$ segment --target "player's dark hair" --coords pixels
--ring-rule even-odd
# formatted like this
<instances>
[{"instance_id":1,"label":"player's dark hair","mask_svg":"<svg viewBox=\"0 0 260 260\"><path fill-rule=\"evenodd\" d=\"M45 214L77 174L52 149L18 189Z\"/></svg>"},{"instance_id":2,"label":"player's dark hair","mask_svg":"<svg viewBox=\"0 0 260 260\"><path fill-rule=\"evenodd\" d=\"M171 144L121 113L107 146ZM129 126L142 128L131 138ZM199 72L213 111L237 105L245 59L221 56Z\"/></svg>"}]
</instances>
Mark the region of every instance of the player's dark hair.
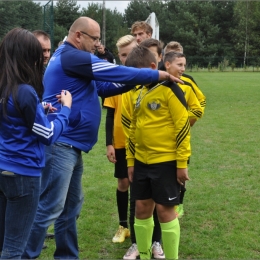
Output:
<instances>
[{"instance_id":1,"label":"player's dark hair","mask_svg":"<svg viewBox=\"0 0 260 260\"><path fill-rule=\"evenodd\" d=\"M157 48L157 52L159 56L161 55L162 51L162 49L160 41L157 40L153 38L148 38L150 39L146 39L139 44L141 46L148 47L146 48L155 47Z\"/></svg>"},{"instance_id":2,"label":"player's dark hair","mask_svg":"<svg viewBox=\"0 0 260 260\"><path fill-rule=\"evenodd\" d=\"M167 62L167 61L171 63L173 61L177 58L181 58L184 57L185 59L185 55L183 53L171 51L169 52L165 54L164 53L163 61L164 63Z\"/></svg>"},{"instance_id":3,"label":"player's dark hair","mask_svg":"<svg viewBox=\"0 0 260 260\"><path fill-rule=\"evenodd\" d=\"M42 48L39 42L35 36L29 31L21 28L20 28L14 28L6 34L2 41L0 45L0 58L1 62L0 67L0 98L2 105L2 115L6 115L7 101L10 95L12 96L16 109L19 111L17 100L17 96L19 84L28 84L34 88L39 98L41 99L43 94L44 89L42 82L43 60L43 55Z\"/></svg>"},{"instance_id":4,"label":"player's dark hair","mask_svg":"<svg viewBox=\"0 0 260 260\"><path fill-rule=\"evenodd\" d=\"M138 47L134 47L130 53L129 53L125 62L125 66L140 68L149 68L152 62L156 64L156 59L152 52L147 48L143 46L136 46Z\"/></svg>"}]
</instances>

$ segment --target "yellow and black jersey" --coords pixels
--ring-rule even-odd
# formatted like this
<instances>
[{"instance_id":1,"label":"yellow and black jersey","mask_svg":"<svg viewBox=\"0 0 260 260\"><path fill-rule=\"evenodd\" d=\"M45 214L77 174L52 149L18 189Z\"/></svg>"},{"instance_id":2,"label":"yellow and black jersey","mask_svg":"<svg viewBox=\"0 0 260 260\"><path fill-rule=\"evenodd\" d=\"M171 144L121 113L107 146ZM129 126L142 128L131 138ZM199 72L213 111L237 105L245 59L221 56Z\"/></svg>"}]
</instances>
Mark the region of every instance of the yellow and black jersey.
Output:
<instances>
[{"instance_id":1,"label":"yellow and black jersey","mask_svg":"<svg viewBox=\"0 0 260 260\"><path fill-rule=\"evenodd\" d=\"M134 158L146 164L151 164L174 160L177 160L177 168L186 168L188 159L191 153L190 148L190 128L189 117L187 109L187 105L182 91L175 82L167 82L154 86L142 87L141 91L135 91L131 100L135 103L133 115L130 130L127 151L127 156L128 166L134 166Z\"/></svg>"},{"instance_id":2,"label":"yellow and black jersey","mask_svg":"<svg viewBox=\"0 0 260 260\"><path fill-rule=\"evenodd\" d=\"M184 81L191 84L191 86L199 102L202 109L202 116L204 113L205 108L206 106L206 98L202 92L199 88L192 76L185 74L183 74L180 79L183 81Z\"/></svg>"},{"instance_id":3,"label":"yellow and black jersey","mask_svg":"<svg viewBox=\"0 0 260 260\"><path fill-rule=\"evenodd\" d=\"M183 84L178 83L179 87L183 90L184 96L187 103L188 107L189 118L199 119L201 118L203 114L203 110L197 97L191 83L187 82L188 81L181 80L185 83Z\"/></svg>"},{"instance_id":4,"label":"yellow and black jersey","mask_svg":"<svg viewBox=\"0 0 260 260\"><path fill-rule=\"evenodd\" d=\"M130 128L131 122L133 116L135 103L136 102L135 98L136 98L137 93L139 93L142 87L140 84L133 89L127 92L122 94L122 101L121 116L121 120L123 128L124 133L126 138L126 144L129 137Z\"/></svg>"},{"instance_id":5,"label":"yellow and black jersey","mask_svg":"<svg viewBox=\"0 0 260 260\"><path fill-rule=\"evenodd\" d=\"M115 109L114 114L113 131L113 145L115 149L118 149L125 148L125 137L122 126L121 119L121 113L122 99L122 95L117 95L105 99L104 104L104 106Z\"/></svg>"}]
</instances>

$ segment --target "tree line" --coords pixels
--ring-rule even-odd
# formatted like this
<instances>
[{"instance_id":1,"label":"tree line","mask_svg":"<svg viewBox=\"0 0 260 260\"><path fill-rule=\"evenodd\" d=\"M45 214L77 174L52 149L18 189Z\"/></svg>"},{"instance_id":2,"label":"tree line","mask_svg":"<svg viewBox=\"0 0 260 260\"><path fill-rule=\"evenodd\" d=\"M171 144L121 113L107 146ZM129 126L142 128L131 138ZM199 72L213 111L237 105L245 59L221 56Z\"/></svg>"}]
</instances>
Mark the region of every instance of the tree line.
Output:
<instances>
[{"instance_id":1,"label":"tree line","mask_svg":"<svg viewBox=\"0 0 260 260\"><path fill-rule=\"evenodd\" d=\"M146 20L151 12L155 12L160 26L160 40L165 44L172 40L179 41L183 46L190 65L205 67L217 66L228 61L230 65L238 67L247 66L260 66L260 50L259 46L260 38L260 2L247 0L241 1L176 1L168 0L164 1L158 0L133 0L128 5L124 13L120 13L117 9L105 9L106 23L106 47L116 56L117 52L115 44L118 39L122 36L130 33L130 27L136 21ZM0 0L0 40L11 29L15 27L21 27L29 30L42 29L44 22L43 8L40 3L33 2L32 0L20 1L4 1ZM58 0L54 6L53 11L53 20L54 36L53 41L54 47L57 47L59 41L63 40L64 36L68 34L69 28L73 21L80 16L87 16L96 20L102 27L103 15L103 6L99 3L89 3L87 8L81 8L77 1L73 0Z\"/></svg>"}]
</instances>

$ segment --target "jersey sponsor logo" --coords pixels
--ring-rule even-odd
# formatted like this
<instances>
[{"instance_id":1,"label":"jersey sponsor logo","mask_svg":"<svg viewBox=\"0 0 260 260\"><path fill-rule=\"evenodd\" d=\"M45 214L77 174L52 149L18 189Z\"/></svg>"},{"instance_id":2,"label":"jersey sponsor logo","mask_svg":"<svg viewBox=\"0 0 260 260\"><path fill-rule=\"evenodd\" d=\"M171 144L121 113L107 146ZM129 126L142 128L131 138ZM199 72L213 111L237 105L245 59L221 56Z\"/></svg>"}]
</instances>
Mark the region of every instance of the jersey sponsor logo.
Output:
<instances>
[{"instance_id":1,"label":"jersey sponsor logo","mask_svg":"<svg viewBox=\"0 0 260 260\"><path fill-rule=\"evenodd\" d=\"M154 101L150 102L149 102L147 106L148 106L149 109L154 111L159 109L161 106L162 105L158 102Z\"/></svg>"}]
</instances>

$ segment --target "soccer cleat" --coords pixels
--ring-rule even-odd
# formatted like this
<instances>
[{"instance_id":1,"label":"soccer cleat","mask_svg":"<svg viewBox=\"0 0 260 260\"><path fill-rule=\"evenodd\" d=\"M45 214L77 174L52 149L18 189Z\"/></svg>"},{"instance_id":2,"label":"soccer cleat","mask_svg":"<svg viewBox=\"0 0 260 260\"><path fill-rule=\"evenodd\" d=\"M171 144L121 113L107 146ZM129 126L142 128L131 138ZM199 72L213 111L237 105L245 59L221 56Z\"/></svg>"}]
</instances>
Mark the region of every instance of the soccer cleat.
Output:
<instances>
[{"instance_id":1,"label":"soccer cleat","mask_svg":"<svg viewBox=\"0 0 260 260\"><path fill-rule=\"evenodd\" d=\"M127 251L123 258L124 259L135 259L139 256L139 252L137 246L136 242L135 244L134 242L129 249Z\"/></svg>"},{"instance_id":2,"label":"soccer cleat","mask_svg":"<svg viewBox=\"0 0 260 260\"><path fill-rule=\"evenodd\" d=\"M165 255L159 242L154 242L152 246L152 251L154 259L165 259Z\"/></svg>"},{"instance_id":3,"label":"soccer cleat","mask_svg":"<svg viewBox=\"0 0 260 260\"><path fill-rule=\"evenodd\" d=\"M116 243L120 243L124 242L125 238L130 237L130 232L128 228L124 228L123 226L119 226L119 228L112 240L112 242Z\"/></svg>"},{"instance_id":4,"label":"soccer cleat","mask_svg":"<svg viewBox=\"0 0 260 260\"><path fill-rule=\"evenodd\" d=\"M184 214L184 211L183 204L179 204L175 209L176 214L177 218L181 218Z\"/></svg>"}]
</instances>

